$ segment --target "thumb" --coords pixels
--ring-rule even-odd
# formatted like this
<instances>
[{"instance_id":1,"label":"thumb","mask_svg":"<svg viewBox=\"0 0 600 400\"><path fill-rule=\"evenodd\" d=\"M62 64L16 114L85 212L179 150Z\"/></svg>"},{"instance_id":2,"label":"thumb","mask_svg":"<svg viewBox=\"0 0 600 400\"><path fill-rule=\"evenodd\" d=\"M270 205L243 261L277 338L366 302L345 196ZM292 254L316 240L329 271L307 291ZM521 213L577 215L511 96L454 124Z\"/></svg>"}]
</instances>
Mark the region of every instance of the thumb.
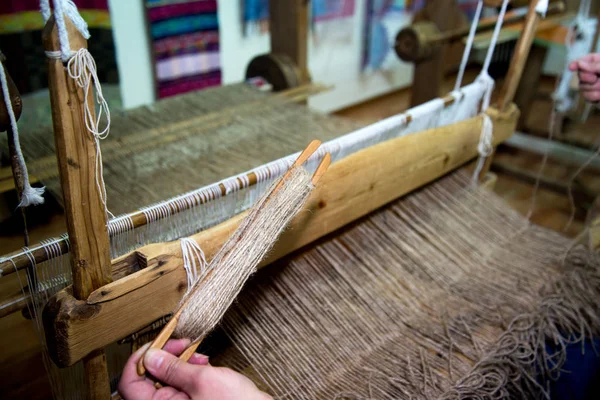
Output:
<instances>
[{"instance_id":1,"label":"thumb","mask_svg":"<svg viewBox=\"0 0 600 400\"><path fill-rule=\"evenodd\" d=\"M201 366L194 365L184 362L177 357L167 352L157 349L150 349L146 354L144 360L144 364L146 368L155 378L164 383L190 395L195 389L195 381Z\"/></svg>"},{"instance_id":2,"label":"thumb","mask_svg":"<svg viewBox=\"0 0 600 400\"><path fill-rule=\"evenodd\" d=\"M571 71L576 71L578 68L578 62L576 61L574 61L569 64L568 69Z\"/></svg>"}]
</instances>

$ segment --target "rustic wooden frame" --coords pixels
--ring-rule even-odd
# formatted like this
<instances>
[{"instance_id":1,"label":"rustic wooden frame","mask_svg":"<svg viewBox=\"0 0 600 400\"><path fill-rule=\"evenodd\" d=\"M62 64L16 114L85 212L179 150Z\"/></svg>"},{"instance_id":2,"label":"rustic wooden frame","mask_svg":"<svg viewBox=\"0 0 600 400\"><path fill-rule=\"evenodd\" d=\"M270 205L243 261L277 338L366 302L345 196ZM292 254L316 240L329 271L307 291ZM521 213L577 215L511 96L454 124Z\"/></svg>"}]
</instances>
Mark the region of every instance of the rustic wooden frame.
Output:
<instances>
[{"instance_id":1,"label":"rustic wooden frame","mask_svg":"<svg viewBox=\"0 0 600 400\"><path fill-rule=\"evenodd\" d=\"M53 115L61 182L65 198L69 234L72 244L72 268L74 279L72 287L62 291L50 301L44 312L47 343L51 354L59 365L66 366L83 358L86 371L88 398L110 398L107 368L103 347L147 325L172 310L182 295L185 287L185 278L178 242L145 246L111 262L108 255L108 237L104 210L95 184L95 151L93 139L86 131L83 116L85 95L69 78L61 60L49 59L49 70ZM310 213L303 213L295 219L265 264L293 251L460 166L475 156L482 125L482 117L476 117L453 125L402 137L363 150L345 158L332 166L309 201ZM524 34L519 41L501 99L500 111L487 110L495 129L495 145L512 134L519 112L511 103L539 19L532 1ZM210 258L243 218L241 214L213 228L193 236ZM44 30L44 44L47 51L59 51L55 22L51 19ZM289 22L301 24L307 5L304 0L289 0L296 11L281 13ZM73 48L86 47L86 42L68 21L69 36ZM298 42L292 49L299 57L296 62L302 67L306 61L306 46ZM304 32L306 28L296 28L296 32ZM113 277L122 278L111 284Z\"/></svg>"}]
</instances>

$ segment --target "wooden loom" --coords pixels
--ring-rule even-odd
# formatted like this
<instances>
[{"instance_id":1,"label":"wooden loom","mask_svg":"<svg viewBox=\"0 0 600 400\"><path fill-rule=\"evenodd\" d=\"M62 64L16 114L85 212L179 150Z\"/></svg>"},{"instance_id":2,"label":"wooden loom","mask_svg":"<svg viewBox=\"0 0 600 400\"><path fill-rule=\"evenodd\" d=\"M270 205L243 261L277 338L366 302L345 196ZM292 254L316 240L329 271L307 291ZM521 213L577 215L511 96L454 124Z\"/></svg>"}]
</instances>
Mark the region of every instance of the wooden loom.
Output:
<instances>
[{"instance_id":1,"label":"wooden loom","mask_svg":"<svg viewBox=\"0 0 600 400\"><path fill-rule=\"evenodd\" d=\"M104 211L94 184L94 143L79 132L84 131L82 91L69 80L61 61L51 60L49 66L57 151L66 209L72 256L73 286L59 293L48 305L45 312L48 346L55 362L63 367L84 360L90 398L108 398L109 386L103 347L143 328L171 311L183 295L185 279L179 245L175 242L148 245L111 261L108 252L108 235L104 219ZM321 237L464 164L476 155L483 118L477 117L453 125L395 139L358 152L332 165L309 201L311 212L296 218L264 265ZM491 109L487 111L494 124L494 144L500 143L512 134L519 112L511 103L539 18L531 5L525 31L518 44L519 51L514 59L500 99L498 110ZM219 225L194 235L193 239L201 245L209 259L243 218L243 213ZM52 19L46 28L48 50L57 50L56 31ZM75 32L71 32L72 43L83 46L85 41ZM29 260L15 260L17 268ZM445 101L448 106L454 100L449 96Z\"/></svg>"},{"instance_id":2,"label":"wooden loom","mask_svg":"<svg viewBox=\"0 0 600 400\"><path fill-rule=\"evenodd\" d=\"M404 61L414 63L414 75L412 88L411 107L416 106L439 96L444 75L459 66L464 42L468 36L470 27L465 16L455 0L429 0L421 11L414 16L412 24L400 30L397 35L394 48L399 58ZM515 97L515 102L525 115L528 111L531 100L537 86L546 52L544 48L534 44L532 52L525 65L524 80ZM565 4L560 1L550 3L548 10L548 17L536 27L536 39L564 43L566 31L560 24L573 18L576 14L565 11ZM516 38L524 26L525 15L510 10L504 18L502 30L508 36ZM475 43L483 43L486 47L498 18L481 18L476 31ZM500 7L501 1L491 0L484 2L488 7ZM526 1L510 2L514 7L527 6Z\"/></svg>"}]
</instances>

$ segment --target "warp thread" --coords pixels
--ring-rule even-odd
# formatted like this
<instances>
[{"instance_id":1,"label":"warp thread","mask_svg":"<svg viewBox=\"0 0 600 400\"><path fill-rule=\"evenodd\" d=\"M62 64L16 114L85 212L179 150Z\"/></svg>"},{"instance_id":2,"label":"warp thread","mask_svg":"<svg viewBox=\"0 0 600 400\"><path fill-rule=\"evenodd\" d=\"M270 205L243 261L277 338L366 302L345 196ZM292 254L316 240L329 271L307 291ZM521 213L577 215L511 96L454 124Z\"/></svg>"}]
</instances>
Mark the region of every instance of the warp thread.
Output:
<instances>
[{"instance_id":1,"label":"warp thread","mask_svg":"<svg viewBox=\"0 0 600 400\"><path fill-rule=\"evenodd\" d=\"M198 243L192 239L188 238L184 238L180 239L183 261L183 265L186 272L187 282L187 288L186 295L190 292L197 281L199 276L204 276L207 264L204 253Z\"/></svg>"},{"instance_id":2,"label":"warp thread","mask_svg":"<svg viewBox=\"0 0 600 400\"><path fill-rule=\"evenodd\" d=\"M12 137L14 141L14 145L18 167L23 178L23 189L19 194L19 203L18 207L26 207L32 205L38 205L44 203L43 192L44 194L44 188L33 188L30 184L27 168L21 148L17 123L13 108L9 91L7 79L3 64L0 61L0 83L2 87L2 91L6 108L9 116L12 133Z\"/></svg>"},{"instance_id":3,"label":"warp thread","mask_svg":"<svg viewBox=\"0 0 600 400\"><path fill-rule=\"evenodd\" d=\"M188 302L181 315L175 331L175 336L195 340L204 337L217 325L242 288L248 278L255 272L258 265L272 247L279 236L291 220L302 208L312 190L311 177L303 167L296 167L291 170L291 176L275 191L279 182L275 183L257 203L237 229L211 261L206 274L200 278L192 290L181 302Z\"/></svg>"},{"instance_id":4,"label":"warp thread","mask_svg":"<svg viewBox=\"0 0 600 400\"><path fill-rule=\"evenodd\" d=\"M540 388L529 381L535 362L527 348L534 348L539 361L551 360L545 372L556 373L561 356L545 352L537 340L556 339L559 344L582 339L600 331L600 322L596 314L600 287L598 259L592 254L571 252L565 264L561 261L571 241L555 233L532 225L491 192L470 186L467 176L455 173L385 207L336 235L311 246L302 253L283 260L267 274L259 274L224 318L223 328L236 348L215 361L213 365L225 365L247 373L262 388L276 398L367 398L371 399L402 398L457 398L453 393L467 393L462 398L500 398L508 392L511 398L535 398ZM498 362L488 362L492 353Z\"/></svg>"}]
</instances>

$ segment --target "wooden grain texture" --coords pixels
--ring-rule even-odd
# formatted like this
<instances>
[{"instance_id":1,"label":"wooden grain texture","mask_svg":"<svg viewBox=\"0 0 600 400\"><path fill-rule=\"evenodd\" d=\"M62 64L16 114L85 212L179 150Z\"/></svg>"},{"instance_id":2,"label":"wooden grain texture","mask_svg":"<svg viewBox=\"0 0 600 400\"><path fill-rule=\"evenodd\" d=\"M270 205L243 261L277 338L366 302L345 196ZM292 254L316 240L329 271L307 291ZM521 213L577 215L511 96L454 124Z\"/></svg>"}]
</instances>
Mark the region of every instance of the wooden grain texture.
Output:
<instances>
[{"instance_id":1,"label":"wooden grain texture","mask_svg":"<svg viewBox=\"0 0 600 400\"><path fill-rule=\"evenodd\" d=\"M482 124L481 116L452 125L394 139L360 151L333 164L307 202L306 211L299 214L278 242L263 266L326 235L458 167L476 156ZM90 299L93 304L74 299L67 290L61 291L47 306L45 316L51 355L59 365L70 365L97 348L107 345L141 329L174 310L186 289L186 276L183 266L180 244L176 242L149 245L137 250L135 258L142 261L146 268L96 291ZM192 237L210 259L240 223L243 214ZM514 105L501 114L489 109L490 116L494 122L494 144L500 143L512 135L519 113ZM122 264L122 259L114 262Z\"/></svg>"},{"instance_id":2,"label":"wooden grain texture","mask_svg":"<svg viewBox=\"0 0 600 400\"><path fill-rule=\"evenodd\" d=\"M294 62L300 71L301 79L300 85L310 80L310 75L308 69L308 57L307 53L309 13L310 2L303 0L280 0L269 2L269 25L271 41L271 53L287 55Z\"/></svg>"},{"instance_id":3,"label":"wooden grain texture","mask_svg":"<svg viewBox=\"0 0 600 400\"><path fill-rule=\"evenodd\" d=\"M72 288L74 297L80 300L86 299L92 291L110 282L112 274L106 216L96 183L96 154L95 141L91 133L87 131L84 118L85 93L68 74L67 70L60 59L48 57L48 68L49 84L56 149L67 224L71 247L72 271L73 283ZM87 386L87 398L92 399L107 399L110 395L110 385L105 355L101 345L89 350L84 359L84 364ZM48 21L43 33L44 47L46 51L60 51L60 46L56 24L53 18ZM65 15L71 49L87 48L87 42ZM89 93L90 108L94 110L93 93Z\"/></svg>"},{"instance_id":4,"label":"wooden grain texture","mask_svg":"<svg viewBox=\"0 0 600 400\"><path fill-rule=\"evenodd\" d=\"M523 30L517 42L507 74L499 98L498 108L502 110L509 106L512 102L523 72L535 34L540 18L539 14L535 10L537 2L532 1L529 7Z\"/></svg>"}]
</instances>

